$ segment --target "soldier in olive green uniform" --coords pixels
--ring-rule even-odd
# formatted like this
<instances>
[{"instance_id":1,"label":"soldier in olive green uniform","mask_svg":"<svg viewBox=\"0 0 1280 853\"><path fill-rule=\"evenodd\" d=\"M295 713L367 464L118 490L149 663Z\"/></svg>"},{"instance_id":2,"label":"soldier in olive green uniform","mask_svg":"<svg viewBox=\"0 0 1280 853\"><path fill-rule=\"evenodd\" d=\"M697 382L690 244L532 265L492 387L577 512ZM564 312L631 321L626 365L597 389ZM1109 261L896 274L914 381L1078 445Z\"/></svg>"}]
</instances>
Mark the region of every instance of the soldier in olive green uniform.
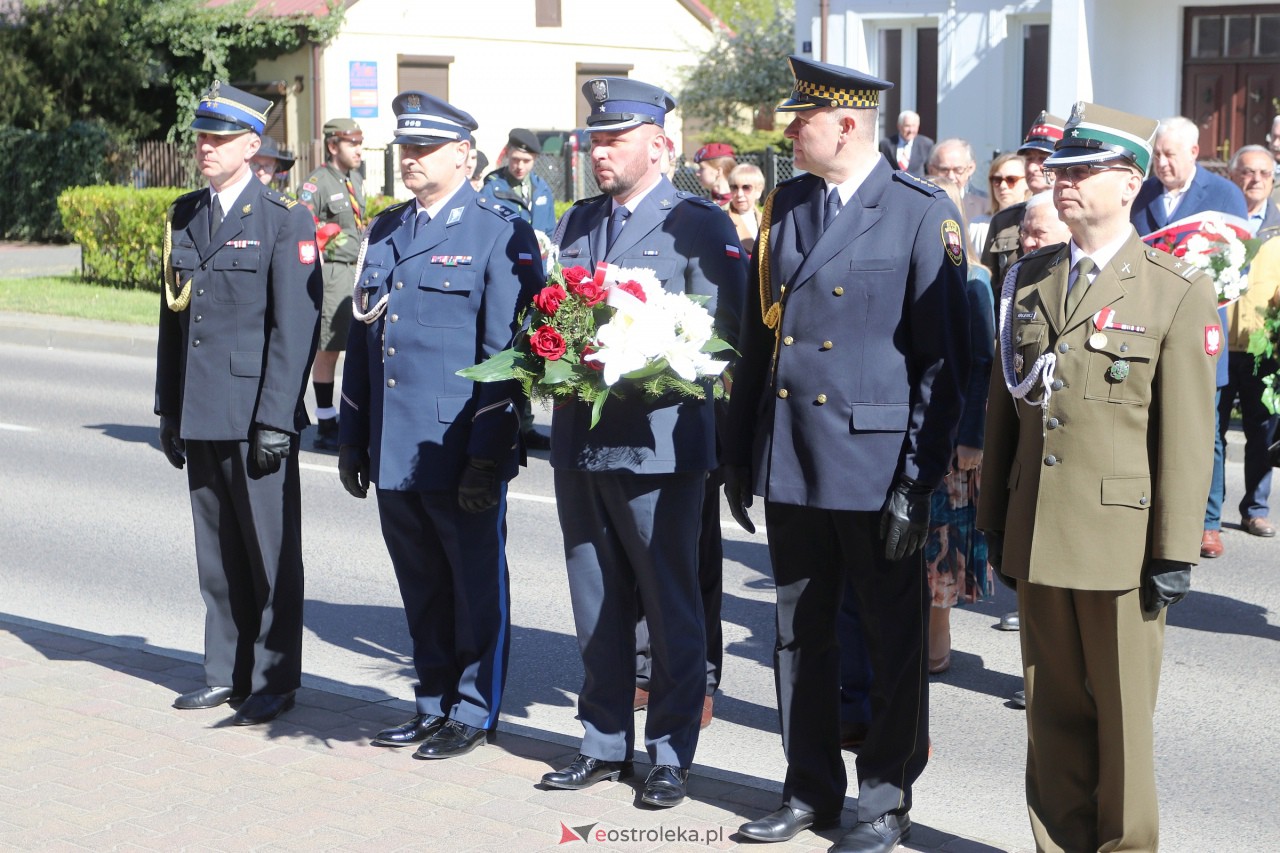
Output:
<instances>
[{"instance_id":1,"label":"soldier in olive green uniform","mask_svg":"<svg viewBox=\"0 0 1280 853\"><path fill-rule=\"evenodd\" d=\"M351 298L353 290L355 266L364 229L367 224L363 180L361 172L363 134L358 124L351 118L338 118L326 123L323 130L327 161L306 178L299 191L299 200L311 210L318 227L335 222L342 228L340 234L330 238L323 252L324 297L319 338L312 376L317 409L318 433L313 445L316 450L334 451L338 449L337 411L333 405L334 379L338 357L346 345L351 317Z\"/></svg>"},{"instance_id":2,"label":"soldier in olive green uniform","mask_svg":"<svg viewBox=\"0 0 1280 853\"><path fill-rule=\"evenodd\" d=\"M1212 459L1216 360L1224 344L1211 281L1178 259L1145 246L1127 218L1150 161L1155 121L1080 102L1045 167L1054 177L1054 201L1073 239L1029 254L1011 269L1001 291L999 349L990 391L978 525L993 535L991 563L1017 588L1028 714L1027 800L1037 847L1040 851L1157 850L1158 826L1152 731L1167 607L1190 589L1190 567L1199 557L1203 496L1208 493Z\"/></svg>"}]
</instances>

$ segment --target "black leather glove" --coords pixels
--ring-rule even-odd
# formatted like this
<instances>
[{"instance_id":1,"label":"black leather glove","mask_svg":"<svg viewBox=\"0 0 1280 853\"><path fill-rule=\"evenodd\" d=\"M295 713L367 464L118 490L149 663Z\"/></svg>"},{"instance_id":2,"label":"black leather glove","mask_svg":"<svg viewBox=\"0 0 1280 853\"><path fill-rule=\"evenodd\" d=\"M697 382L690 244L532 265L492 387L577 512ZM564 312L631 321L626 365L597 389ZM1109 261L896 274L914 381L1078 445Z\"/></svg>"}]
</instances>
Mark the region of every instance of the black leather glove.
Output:
<instances>
[{"instance_id":1,"label":"black leather glove","mask_svg":"<svg viewBox=\"0 0 1280 853\"><path fill-rule=\"evenodd\" d=\"M930 516L930 502L933 490L910 478L903 476L898 478L882 508L880 534L885 543L885 559L895 561L904 559L923 546L928 536Z\"/></svg>"},{"instance_id":2,"label":"black leather glove","mask_svg":"<svg viewBox=\"0 0 1280 853\"><path fill-rule=\"evenodd\" d=\"M1150 615L1157 615L1162 609L1183 599L1190 591L1191 564L1187 563L1162 559L1152 559L1144 569L1140 593L1143 610Z\"/></svg>"},{"instance_id":3,"label":"black leather glove","mask_svg":"<svg viewBox=\"0 0 1280 853\"><path fill-rule=\"evenodd\" d=\"M339 449L338 470L341 484L351 496L362 499L366 498L369 484L370 461L368 452L363 448L350 445L341 445Z\"/></svg>"},{"instance_id":4,"label":"black leather glove","mask_svg":"<svg viewBox=\"0 0 1280 853\"><path fill-rule=\"evenodd\" d=\"M288 433L262 426L257 426L254 430L252 438L252 458L256 467L263 473L269 474L278 471L283 461L289 456L291 445L292 436Z\"/></svg>"},{"instance_id":5,"label":"black leather glove","mask_svg":"<svg viewBox=\"0 0 1280 853\"><path fill-rule=\"evenodd\" d=\"M476 513L486 511L498 505L500 498L501 482L496 473L496 461L472 457L468 461L462 472L458 489L458 504L465 512Z\"/></svg>"},{"instance_id":6,"label":"black leather glove","mask_svg":"<svg viewBox=\"0 0 1280 853\"><path fill-rule=\"evenodd\" d=\"M177 419L162 415L160 424L159 441L161 449L172 466L180 470L185 466L185 443L180 436L180 427Z\"/></svg>"},{"instance_id":7,"label":"black leather glove","mask_svg":"<svg viewBox=\"0 0 1280 853\"><path fill-rule=\"evenodd\" d=\"M1003 532L984 530L982 535L986 538L988 553L988 561L995 571L997 577L1004 586L1016 591L1017 587L1017 580L1003 573L1002 568L1002 562L1004 542Z\"/></svg>"},{"instance_id":8,"label":"black leather glove","mask_svg":"<svg viewBox=\"0 0 1280 853\"><path fill-rule=\"evenodd\" d=\"M725 465L719 469L724 481L724 492L730 513L734 519L746 532L754 534L756 530L755 525L749 517L747 510L753 503L750 469L746 466L737 466Z\"/></svg>"}]
</instances>

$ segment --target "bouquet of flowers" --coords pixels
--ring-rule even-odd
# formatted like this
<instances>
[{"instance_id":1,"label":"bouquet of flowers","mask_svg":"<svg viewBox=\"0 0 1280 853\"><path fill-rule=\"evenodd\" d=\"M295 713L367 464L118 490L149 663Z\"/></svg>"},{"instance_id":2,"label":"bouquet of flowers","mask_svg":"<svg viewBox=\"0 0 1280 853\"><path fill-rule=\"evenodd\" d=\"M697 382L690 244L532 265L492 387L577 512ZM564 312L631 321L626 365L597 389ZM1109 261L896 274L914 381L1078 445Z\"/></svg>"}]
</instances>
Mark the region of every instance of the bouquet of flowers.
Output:
<instances>
[{"instance_id":1,"label":"bouquet of flowers","mask_svg":"<svg viewBox=\"0 0 1280 853\"><path fill-rule=\"evenodd\" d=\"M1209 212L1184 218L1142 238L1148 245L1177 257L1209 274L1217 290L1219 308L1240 298L1247 288L1247 274L1249 265L1261 243L1251 236L1247 222L1237 217L1217 212Z\"/></svg>"},{"instance_id":2,"label":"bouquet of flowers","mask_svg":"<svg viewBox=\"0 0 1280 853\"><path fill-rule=\"evenodd\" d=\"M556 401L575 397L592 405L591 426L597 425L607 397L639 392L652 401L671 393L704 400L707 390L704 380L717 378L728 364L712 356L731 348L715 334L712 317L704 307L708 297L666 291L652 270L599 264L594 274L581 266L562 267L553 256L547 283L522 315L522 330L511 347L477 365L458 371L458 375L480 382L518 380L532 398Z\"/></svg>"},{"instance_id":3,"label":"bouquet of flowers","mask_svg":"<svg viewBox=\"0 0 1280 853\"><path fill-rule=\"evenodd\" d=\"M1274 371L1262 377L1264 388L1261 400L1272 415L1280 413L1280 392L1276 387L1277 376L1274 370L1274 363L1280 356L1280 307L1269 301L1264 312L1258 309L1262 314L1263 323L1262 328L1253 331L1248 342L1247 352L1255 357L1255 374L1269 368Z\"/></svg>"}]
</instances>

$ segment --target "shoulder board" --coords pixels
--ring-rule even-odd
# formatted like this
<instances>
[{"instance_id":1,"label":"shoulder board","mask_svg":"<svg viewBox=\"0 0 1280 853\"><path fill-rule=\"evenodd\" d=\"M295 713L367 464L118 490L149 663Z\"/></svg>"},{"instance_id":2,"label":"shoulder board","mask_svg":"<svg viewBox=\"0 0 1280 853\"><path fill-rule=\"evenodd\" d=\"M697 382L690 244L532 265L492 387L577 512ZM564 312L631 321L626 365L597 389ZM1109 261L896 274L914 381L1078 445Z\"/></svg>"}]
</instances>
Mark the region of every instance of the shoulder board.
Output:
<instances>
[{"instance_id":1,"label":"shoulder board","mask_svg":"<svg viewBox=\"0 0 1280 853\"><path fill-rule=\"evenodd\" d=\"M677 200L683 202L693 202L702 206L717 210L721 209L715 202L702 196L684 191L677 191L676 196Z\"/></svg>"},{"instance_id":2,"label":"shoulder board","mask_svg":"<svg viewBox=\"0 0 1280 853\"><path fill-rule=\"evenodd\" d=\"M1026 261L1034 259L1048 258L1056 254L1066 244L1062 243L1056 243L1041 247L1023 256L1022 260Z\"/></svg>"},{"instance_id":3,"label":"shoulder board","mask_svg":"<svg viewBox=\"0 0 1280 853\"><path fill-rule=\"evenodd\" d=\"M1198 274L1205 273L1201 269L1183 260L1165 252L1150 247L1144 248L1144 254L1149 261L1187 280L1194 279Z\"/></svg>"},{"instance_id":4,"label":"shoulder board","mask_svg":"<svg viewBox=\"0 0 1280 853\"><path fill-rule=\"evenodd\" d=\"M492 201L485 195L479 195L476 199L477 205L493 213L503 219L509 221L519 218L518 214L507 207L496 201Z\"/></svg>"},{"instance_id":5,"label":"shoulder board","mask_svg":"<svg viewBox=\"0 0 1280 853\"><path fill-rule=\"evenodd\" d=\"M298 201L274 190L264 190L263 197L267 200L277 204L287 209L291 209L298 205Z\"/></svg>"},{"instance_id":6,"label":"shoulder board","mask_svg":"<svg viewBox=\"0 0 1280 853\"><path fill-rule=\"evenodd\" d=\"M574 202L574 206L595 202L600 200L606 198L605 194L598 194L598 195L579 199Z\"/></svg>"},{"instance_id":7,"label":"shoulder board","mask_svg":"<svg viewBox=\"0 0 1280 853\"><path fill-rule=\"evenodd\" d=\"M800 173L776 184L776 187L780 187L792 184L800 181L809 176L809 173Z\"/></svg>"},{"instance_id":8,"label":"shoulder board","mask_svg":"<svg viewBox=\"0 0 1280 853\"><path fill-rule=\"evenodd\" d=\"M946 192L939 187L929 182L914 176L904 171L894 169L893 174L894 179L927 195L935 197L946 197Z\"/></svg>"},{"instance_id":9,"label":"shoulder board","mask_svg":"<svg viewBox=\"0 0 1280 853\"><path fill-rule=\"evenodd\" d=\"M207 194L209 190L206 186L205 188L198 189L185 193L174 200L172 204L175 207L181 204L187 204L192 203L199 199L202 193Z\"/></svg>"}]
</instances>

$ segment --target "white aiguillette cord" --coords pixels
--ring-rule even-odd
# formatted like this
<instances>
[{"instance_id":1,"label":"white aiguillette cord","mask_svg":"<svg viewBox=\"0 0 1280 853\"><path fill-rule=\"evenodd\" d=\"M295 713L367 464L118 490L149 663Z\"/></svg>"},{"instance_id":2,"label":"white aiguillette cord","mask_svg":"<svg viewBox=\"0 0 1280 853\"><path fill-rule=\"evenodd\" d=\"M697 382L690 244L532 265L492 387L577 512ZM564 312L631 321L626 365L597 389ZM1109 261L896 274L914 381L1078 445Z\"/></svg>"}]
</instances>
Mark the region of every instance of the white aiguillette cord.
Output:
<instances>
[{"instance_id":1,"label":"white aiguillette cord","mask_svg":"<svg viewBox=\"0 0 1280 853\"><path fill-rule=\"evenodd\" d=\"M1022 263L1021 258L1011 266L1006 275L1002 285L1000 305L1000 331L999 335L1002 369L1006 386L1013 398L1024 400L1039 378L1043 385L1043 395L1038 404L1046 411L1051 396L1057 355L1050 350L1044 353L1033 363L1020 383L1016 382L1016 372L1013 365L1012 329L1009 320L1018 271ZM1035 404L1034 400L1027 403Z\"/></svg>"}]
</instances>

